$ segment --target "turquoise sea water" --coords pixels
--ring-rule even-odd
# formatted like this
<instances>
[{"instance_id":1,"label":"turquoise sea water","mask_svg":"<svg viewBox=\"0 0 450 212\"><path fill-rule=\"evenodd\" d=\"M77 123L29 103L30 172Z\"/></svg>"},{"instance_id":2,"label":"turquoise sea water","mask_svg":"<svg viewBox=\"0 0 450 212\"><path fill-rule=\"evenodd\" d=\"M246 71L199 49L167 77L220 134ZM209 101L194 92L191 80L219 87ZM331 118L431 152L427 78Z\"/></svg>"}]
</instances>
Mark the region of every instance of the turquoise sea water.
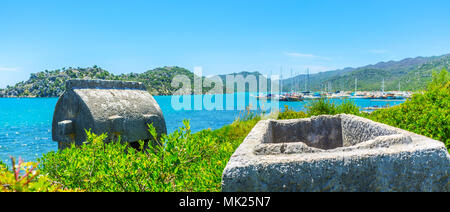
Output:
<instances>
[{"instance_id":1,"label":"turquoise sea water","mask_svg":"<svg viewBox=\"0 0 450 212\"><path fill-rule=\"evenodd\" d=\"M51 128L53 112L58 98L0 98L0 160L9 164L9 157L13 156L17 158L21 157L25 161L34 161L43 154L48 152L57 150L57 143L52 141L51 134ZM169 133L179 128L182 124L183 119L189 119L192 131L196 132L206 128L216 129L231 123L242 113L246 106L250 105L256 109L255 105L264 107L265 103L257 101L247 93L241 93L237 94L227 94L219 97L223 97L223 108L226 108L227 98L234 97L234 110L207 110L202 103L194 100L196 98L205 96L191 96L192 105L191 110L185 109L177 110L171 105L172 100L172 96L154 96L162 110L166 121L167 128ZM361 107L392 105L396 105L402 103L402 101L372 101L368 99L354 99L355 103ZM308 101L302 102L279 102L279 108L283 109L285 104L297 110L303 110ZM236 101L240 97L245 97L246 101ZM200 110L192 110L192 109L203 108ZM334 100L333 101L339 102L342 100Z\"/></svg>"}]
</instances>

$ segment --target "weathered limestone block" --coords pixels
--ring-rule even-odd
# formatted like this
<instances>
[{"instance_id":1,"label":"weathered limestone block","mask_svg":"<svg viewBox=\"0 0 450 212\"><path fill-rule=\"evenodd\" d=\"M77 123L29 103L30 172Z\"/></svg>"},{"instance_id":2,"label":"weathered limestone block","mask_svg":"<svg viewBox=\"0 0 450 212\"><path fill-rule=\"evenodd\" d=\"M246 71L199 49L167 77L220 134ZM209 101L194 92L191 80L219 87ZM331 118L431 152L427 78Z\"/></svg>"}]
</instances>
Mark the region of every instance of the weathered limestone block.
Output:
<instances>
[{"instance_id":1,"label":"weathered limestone block","mask_svg":"<svg viewBox=\"0 0 450 212\"><path fill-rule=\"evenodd\" d=\"M135 142L141 140L150 140L150 135L147 124L152 123L159 134L166 134L166 124L161 110L159 106L152 96L148 93L146 87L141 83L133 82L98 80L71 80L66 83L66 90L59 99L55 108L52 126L52 134L53 140L58 142L59 149L63 149L73 142L77 145L81 145L86 139L85 129L93 132L97 134L108 133L108 140L113 140L120 136L122 142Z\"/></svg>"},{"instance_id":2,"label":"weathered limestone block","mask_svg":"<svg viewBox=\"0 0 450 212\"><path fill-rule=\"evenodd\" d=\"M450 157L443 143L429 138L353 115L340 114L335 116L319 116L306 119L290 120L262 120L252 130L232 156L223 173L222 180L222 190L226 192L267 191L413 191L450 191L449 173L450 167Z\"/></svg>"}]
</instances>

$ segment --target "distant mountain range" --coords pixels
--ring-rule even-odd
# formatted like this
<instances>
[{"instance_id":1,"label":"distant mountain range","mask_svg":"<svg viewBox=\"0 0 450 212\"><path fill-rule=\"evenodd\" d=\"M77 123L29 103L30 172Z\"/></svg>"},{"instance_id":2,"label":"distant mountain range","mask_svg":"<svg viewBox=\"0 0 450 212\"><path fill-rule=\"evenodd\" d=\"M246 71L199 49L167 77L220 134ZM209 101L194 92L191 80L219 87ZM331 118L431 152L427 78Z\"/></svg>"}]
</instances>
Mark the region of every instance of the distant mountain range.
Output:
<instances>
[{"instance_id":1,"label":"distant mountain range","mask_svg":"<svg viewBox=\"0 0 450 212\"><path fill-rule=\"evenodd\" d=\"M318 91L335 91L339 90L344 91L351 91L355 89L355 79L356 79L358 91L369 91L380 90L384 79L384 84L385 90L400 90L409 90L414 91L424 89L427 83L431 80L432 72L440 70L444 68L449 69L450 65L450 53L442 56L409 58L398 61L381 62L374 65L369 65L357 68L348 68L337 70L317 73L309 75L309 82L306 74L296 76L282 81L283 91L298 90L305 90Z\"/></svg>"},{"instance_id":2,"label":"distant mountain range","mask_svg":"<svg viewBox=\"0 0 450 212\"><path fill-rule=\"evenodd\" d=\"M367 91L380 90L383 79L385 90L407 90L412 90L414 91L423 89L430 80L434 70L438 71L444 68L450 69L450 54L441 56L408 58L400 61L381 62L374 65L369 65L357 68L347 68L338 70L322 72L309 75L309 81L306 74L300 75L290 78L282 80L280 83L284 91L302 91L306 90L315 91L320 91L355 90L355 79L357 80L357 91ZM180 88L178 87L172 87L171 83L174 76L179 75L187 76L192 83L195 75L190 71L184 68L173 66L163 67L150 70L140 74L134 73L115 75L99 67L96 66L88 68L66 68L50 71L46 70L42 72L33 73L27 81L20 82L13 86L9 86L5 89L0 89L0 97L57 97L61 95L65 88L65 82L70 79L97 79L114 80L137 81L142 82L148 86L148 91L154 95L171 95ZM244 79L251 75L256 76L257 83L261 80L267 80L267 85L270 89L271 82L259 72L240 72L231 74L232 76L241 75ZM223 85L226 85L226 74L217 76L223 81ZM203 87L203 93L209 91L215 85L212 82L212 86ZM213 78L202 78L206 81L211 80L214 82ZM236 87L234 91L242 91ZM194 86L190 85L193 91Z\"/></svg>"}]
</instances>

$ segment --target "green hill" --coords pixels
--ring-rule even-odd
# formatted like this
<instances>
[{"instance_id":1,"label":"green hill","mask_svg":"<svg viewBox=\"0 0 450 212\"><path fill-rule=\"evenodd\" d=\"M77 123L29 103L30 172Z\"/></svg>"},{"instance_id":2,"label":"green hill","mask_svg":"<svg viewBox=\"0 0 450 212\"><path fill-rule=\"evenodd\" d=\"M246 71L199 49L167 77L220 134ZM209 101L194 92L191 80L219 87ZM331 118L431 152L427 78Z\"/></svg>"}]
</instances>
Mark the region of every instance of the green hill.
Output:
<instances>
[{"instance_id":1,"label":"green hill","mask_svg":"<svg viewBox=\"0 0 450 212\"><path fill-rule=\"evenodd\" d=\"M385 90L398 90L400 83L400 89L415 91L424 89L431 80L433 70L440 70L443 68L449 68L450 64L450 54L434 57L423 57L409 58L399 61L382 62L372 65L356 68L348 68L339 70L323 72L310 75L309 86L310 90L315 91L335 91L339 90L350 91L355 89L355 79L357 79L357 87L358 91L369 91L380 90L383 78L385 82ZM297 90L305 90L306 75L299 75L295 77L283 80L283 90L287 91L294 87Z\"/></svg>"},{"instance_id":2,"label":"green hill","mask_svg":"<svg viewBox=\"0 0 450 212\"><path fill-rule=\"evenodd\" d=\"M90 68L67 68L59 69L51 71L46 70L42 72L32 73L27 81L20 82L13 86L9 86L5 89L0 90L0 97L56 97L62 94L65 89L65 82L69 79L104 79L111 80L118 79L118 77L96 66Z\"/></svg>"},{"instance_id":3,"label":"green hill","mask_svg":"<svg viewBox=\"0 0 450 212\"><path fill-rule=\"evenodd\" d=\"M179 88L170 87L171 82L174 76L179 75L185 75L192 81L194 77L193 73L186 69L178 67L165 67L153 69L140 74L134 73L115 75L101 68L96 66L88 68L64 68L51 71L45 70L46 71L31 74L30 78L26 81L20 82L13 86L9 86L5 89L0 89L0 97L57 97L61 95L65 89L65 82L70 79L96 79L113 80L136 81L143 82L149 88L149 92L155 95L170 95Z\"/></svg>"}]
</instances>

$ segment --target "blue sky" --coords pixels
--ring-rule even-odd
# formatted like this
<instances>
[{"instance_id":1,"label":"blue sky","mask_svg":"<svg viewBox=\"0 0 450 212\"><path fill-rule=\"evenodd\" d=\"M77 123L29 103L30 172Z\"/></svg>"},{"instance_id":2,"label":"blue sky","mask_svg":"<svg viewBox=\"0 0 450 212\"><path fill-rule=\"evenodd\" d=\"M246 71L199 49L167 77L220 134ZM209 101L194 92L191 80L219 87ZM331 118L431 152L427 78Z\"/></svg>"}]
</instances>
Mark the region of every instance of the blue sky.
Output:
<instances>
[{"instance_id":1,"label":"blue sky","mask_svg":"<svg viewBox=\"0 0 450 212\"><path fill-rule=\"evenodd\" d=\"M0 1L0 88L28 79L30 73L67 67L84 67L97 65L115 74L132 72L139 73L158 67L176 65L192 70L196 66L202 66L204 75L229 73L243 71L259 71L265 74L278 73L281 66L285 75L290 75L290 68L295 72L304 72L308 67L313 73L347 67L356 67L383 61L402 59L408 57L442 55L450 52L450 1L358 0L353 1L323 0L300 0L292 1L278 0L176 1L172 0L156 1L96 1L90 0L18 1Z\"/></svg>"}]
</instances>

